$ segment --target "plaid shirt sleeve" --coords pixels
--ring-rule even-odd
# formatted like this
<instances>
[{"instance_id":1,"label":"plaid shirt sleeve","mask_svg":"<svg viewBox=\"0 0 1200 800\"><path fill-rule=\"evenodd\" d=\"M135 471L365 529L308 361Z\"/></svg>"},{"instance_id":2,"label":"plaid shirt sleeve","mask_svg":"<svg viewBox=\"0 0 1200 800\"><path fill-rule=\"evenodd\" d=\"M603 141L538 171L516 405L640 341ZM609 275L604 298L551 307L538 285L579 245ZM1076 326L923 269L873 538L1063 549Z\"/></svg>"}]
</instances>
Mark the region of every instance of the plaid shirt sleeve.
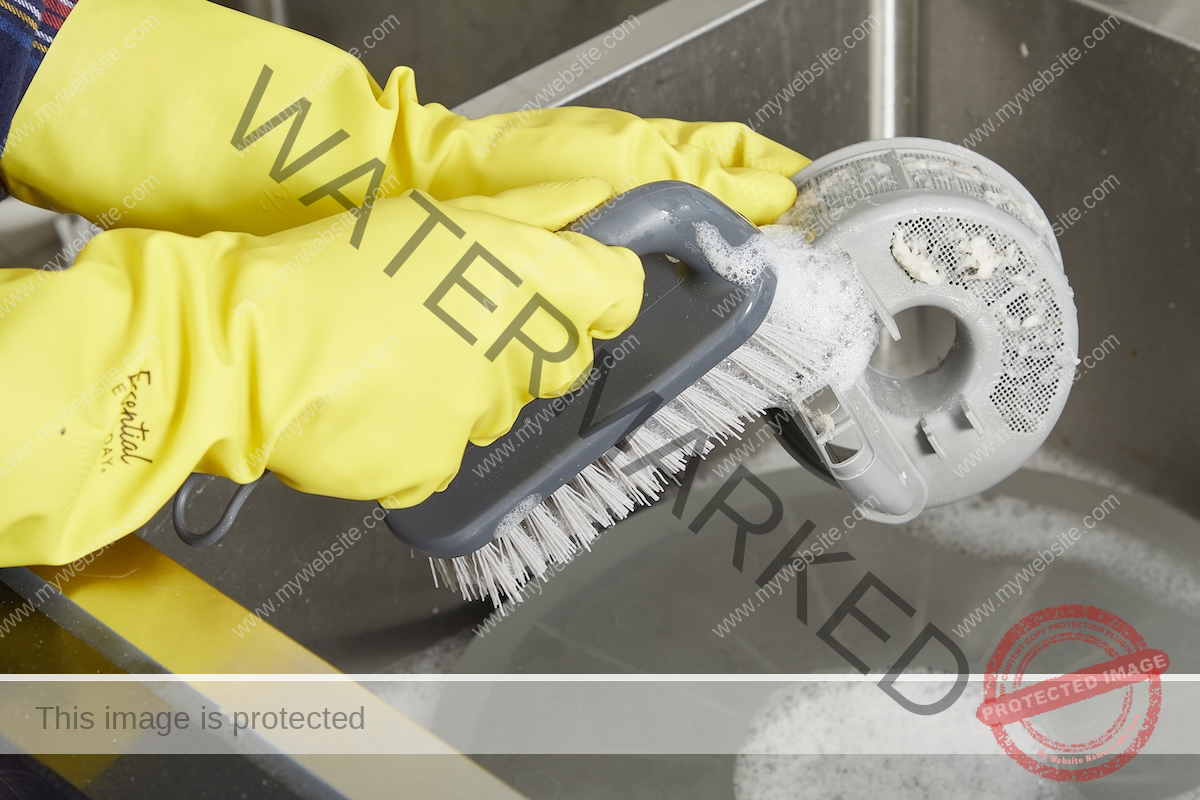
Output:
<instances>
[{"instance_id":1,"label":"plaid shirt sleeve","mask_svg":"<svg viewBox=\"0 0 1200 800\"><path fill-rule=\"evenodd\" d=\"M74 0L0 0L0 148L6 148L16 142L10 142L10 127L18 105L33 78L56 34L75 4ZM8 194L0 183L0 199Z\"/></svg>"}]
</instances>

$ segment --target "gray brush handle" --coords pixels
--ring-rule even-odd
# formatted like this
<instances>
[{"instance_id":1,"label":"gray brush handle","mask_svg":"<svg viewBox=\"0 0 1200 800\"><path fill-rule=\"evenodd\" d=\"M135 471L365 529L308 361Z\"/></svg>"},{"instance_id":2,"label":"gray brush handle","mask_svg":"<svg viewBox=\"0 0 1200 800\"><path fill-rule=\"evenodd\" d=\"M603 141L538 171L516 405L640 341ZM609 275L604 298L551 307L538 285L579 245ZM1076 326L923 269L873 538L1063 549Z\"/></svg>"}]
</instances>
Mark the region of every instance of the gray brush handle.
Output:
<instances>
[{"instance_id":1,"label":"gray brush handle","mask_svg":"<svg viewBox=\"0 0 1200 800\"><path fill-rule=\"evenodd\" d=\"M696 223L703 222L714 226L731 246L738 247L759 233L758 229L743 217L707 192L687 183L675 181L663 181L640 186L603 204L569 226L569 230L585 234L606 245L624 247L641 256L660 254L672 256L694 270L716 274L713 266L697 242ZM700 275L701 280L712 279L707 275Z\"/></svg>"},{"instance_id":2,"label":"gray brush handle","mask_svg":"<svg viewBox=\"0 0 1200 800\"><path fill-rule=\"evenodd\" d=\"M466 555L486 545L520 514L564 485L621 440L634 427L633 420L644 419L720 363L753 335L765 318L775 291L775 276L767 269L751 287L736 286L719 276L697 242L696 222L711 223L731 246L739 246L760 233L755 226L707 192L683 182L661 182L640 186L585 215L569 228L608 245L626 247L642 257L646 278L642 310L634 324L613 342L595 342L597 369L616 342L639 342L632 354L564 399L535 400L525 407L508 434L487 447L469 446L457 476L447 488L414 508L388 510L386 523L398 538L424 553L441 558ZM686 266L671 263L664 255L672 256ZM538 436L527 435L535 421Z\"/></svg>"}]
</instances>

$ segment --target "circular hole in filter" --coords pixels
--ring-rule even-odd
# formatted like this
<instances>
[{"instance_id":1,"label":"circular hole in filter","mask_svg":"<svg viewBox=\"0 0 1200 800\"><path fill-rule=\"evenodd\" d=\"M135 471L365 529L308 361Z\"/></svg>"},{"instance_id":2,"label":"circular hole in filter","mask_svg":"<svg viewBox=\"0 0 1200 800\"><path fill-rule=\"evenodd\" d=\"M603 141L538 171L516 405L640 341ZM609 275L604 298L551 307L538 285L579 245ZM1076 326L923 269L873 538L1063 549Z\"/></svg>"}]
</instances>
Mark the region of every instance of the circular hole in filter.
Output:
<instances>
[{"instance_id":1,"label":"circular hole in filter","mask_svg":"<svg viewBox=\"0 0 1200 800\"><path fill-rule=\"evenodd\" d=\"M891 377L905 380L939 370L954 348L958 337L958 324L953 314L945 309L934 306L918 306L900 311L894 318L902 337L896 342L886 330L881 332L880 341L870 361L870 366L879 372Z\"/></svg>"}]
</instances>

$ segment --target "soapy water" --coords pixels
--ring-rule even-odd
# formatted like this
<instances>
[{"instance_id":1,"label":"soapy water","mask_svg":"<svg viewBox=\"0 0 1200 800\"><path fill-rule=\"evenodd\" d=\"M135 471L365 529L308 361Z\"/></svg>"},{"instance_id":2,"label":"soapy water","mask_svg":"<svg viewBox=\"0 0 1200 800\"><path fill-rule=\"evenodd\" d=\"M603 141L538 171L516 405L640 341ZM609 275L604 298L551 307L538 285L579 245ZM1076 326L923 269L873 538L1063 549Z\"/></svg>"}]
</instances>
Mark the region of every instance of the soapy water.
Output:
<instances>
[{"instance_id":1,"label":"soapy water","mask_svg":"<svg viewBox=\"0 0 1200 800\"><path fill-rule=\"evenodd\" d=\"M1076 798L1084 796L1072 785L1039 779L1003 756L968 755L997 753L992 733L973 716L982 699L982 683L970 681L960 699L943 713L930 717L914 716L882 696L873 682L835 682L801 683L776 693L756 715L736 761L734 787L737 800L843 797L933 798L946 797L997 798ZM1052 561L1085 566L1113 584L1129 588L1171 609L1200 616L1200 572L1185 559L1105 521L1086 528L1082 513L1010 496L974 497L950 506L925 511L917 520L897 530L926 543L988 561L1026 562L1058 540L1058 534L1077 527L1082 536ZM897 683L899 690L914 702L928 704L944 697L951 684L947 681ZM1200 798L1200 789L1173 795L1176 800ZM1079 466L1067 463L1073 473Z\"/></svg>"},{"instance_id":2,"label":"soapy water","mask_svg":"<svg viewBox=\"0 0 1200 800\"><path fill-rule=\"evenodd\" d=\"M696 223L697 240L716 272L739 287L753 284L765 268L773 271L777 281L776 294L764 326L771 334L786 337L805 354L805 369L796 379L795 393L804 398L828 386L840 391L850 388L866 370L878 340L880 324L856 270L848 258L830 255L811 246L804 231L790 226L770 225L760 228L764 236L753 237L738 248L730 246L715 227L707 223Z\"/></svg>"},{"instance_id":3,"label":"soapy water","mask_svg":"<svg viewBox=\"0 0 1200 800\"><path fill-rule=\"evenodd\" d=\"M984 800L1018 798L1069 798L1078 796L1072 787L1039 779L1004 756L973 755L997 752L993 733L976 719L973 713L983 699L982 683L969 682L958 701L937 716L915 715L885 696L873 682L824 681L796 684L774 693L752 720L749 735L736 759L733 790L737 800L794 800L836 798L886 798L897 800L956 797ZM930 704L945 696L953 684L953 676L944 681L897 682L896 690L915 703ZM910 668L907 674L918 675L923 671Z\"/></svg>"},{"instance_id":4,"label":"soapy water","mask_svg":"<svg viewBox=\"0 0 1200 800\"><path fill-rule=\"evenodd\" d=\"M1100 466L1077 456L1072 453L1046 444L1033 454L1024 465L1026 469L1060 475L1079 481L1130 494L1135 492L1134 485L1114 471Z\"/></svg>"},{"instance_id":5,"label":"soapy water","mask_svg":"<svg viewBox=\"0 0 1200 800\"><path fill-rule=\"evenodd\" d=\"M1169 608L1200 616L1200 571L1178 557L1131 533L1105 522L1096 522L1091 530L1085 527L1080 513L1008 496L985 498L977 496L952 505L928 510L903 528L912 537L984 560L1009 560L1027 562L1056 542L1059 534L1076 527L1083 535L1063 552L1054 556L1054 564L1062 563L1083 565L1116 584L1132 589Z\"/></svg>"},{"instance_id":6,"label":"soapy water","mask_svg":"<svg viewBox=\"0 0 1200 800\"><path fill-rule=\"evenodd\" d=\"M991 730L976 719L975 712L983 698L983 683L970 681L958 701L941 713L931 716L913 715L883 695L873 682L822 681L791 685L774 693L752 719L749 734L735 760L733 787L735 800L798 800L836 798L887 798L891 800L935 800L948 797L978 800L1079 800L1086 795L1073 783L1044 779L1026 770L999 751ZM945 696L954 681L949 675L945 681L897 682L896 690L915 703L930 704ZM1168 800L1198 800L1200 788L1168 795L1150 794ZM1046 735L1035 719L1029 723Z\"/></svg>"}]
</instances>

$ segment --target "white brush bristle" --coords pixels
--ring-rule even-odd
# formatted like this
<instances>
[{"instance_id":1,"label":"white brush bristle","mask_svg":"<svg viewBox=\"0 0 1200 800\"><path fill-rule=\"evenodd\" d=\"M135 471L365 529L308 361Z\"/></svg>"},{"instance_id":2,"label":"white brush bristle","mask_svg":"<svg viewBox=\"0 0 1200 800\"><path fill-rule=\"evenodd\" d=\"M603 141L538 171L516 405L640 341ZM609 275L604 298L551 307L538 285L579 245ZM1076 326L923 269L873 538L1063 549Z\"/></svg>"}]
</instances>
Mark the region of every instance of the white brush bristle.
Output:
<instances>
[{"instance_id":1,"label":"white brush bristle","mask_svg":"<svg viewBox=\"0 0 1200 800\"><path fill-rule=\"evenodd\" d=\"M657 456L669 475L650 465L628 475L622 468L699 429L709 436L702 455L730 438L740 438L746 424L769 408L787 405L793 394L809 395L827 385L846 386L865 370L878 335L878 323L851 264L833 261L809 247L802 231L788 228L764 228L769 238L756 237L741 248L731 248L710 225L699 224L698 239L717 271L740 284L754 281L763 268L774 269L779 284L767 319L745 344L669 403L621 442L483 548L468 555L449 559L431 559L434 576L469 600L488 598L503 614L505 596L520 603L524 585L533 580L546 578L551 565L567 563L596 539L600 530L624 519L639 505L653 504L686 466L694 444L681 440L677 449Z\"/></svg>"}]
</instances>

